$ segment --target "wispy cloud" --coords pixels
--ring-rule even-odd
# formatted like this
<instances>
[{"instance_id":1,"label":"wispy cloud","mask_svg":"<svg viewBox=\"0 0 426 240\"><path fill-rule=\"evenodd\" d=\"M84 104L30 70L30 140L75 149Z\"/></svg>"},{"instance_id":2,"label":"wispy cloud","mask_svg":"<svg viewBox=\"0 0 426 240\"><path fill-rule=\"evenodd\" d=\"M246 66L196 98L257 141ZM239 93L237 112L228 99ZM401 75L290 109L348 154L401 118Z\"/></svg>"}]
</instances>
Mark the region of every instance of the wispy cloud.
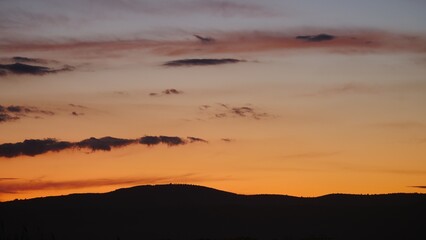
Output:
<instances>
[{"instance_id":1,"label":"wispy cloud","mask_svg":"<svg viewBox=\"0 0 426 240\"><path fill-rule=\"evenodd\" d=\"M16 63L32 63L43 64L47 64L48 62L47 60L38 58L31 58L27 57L15 56L16 57L12 57L10 60L14 61Z\"/></svg>"},{"instance_id":2,"label":"wispy cloud","mask_svg":"<svg viewBox=\"0 0 426 240\"><path fill-rule=\"evenodd\" d=\"M349 54L353 53L388 52L426 52L426 36L411 35L373 30L356 30L350 29L342 30L336 29L333 33L300 35L303 30L287 32L282 31L278 32L267 31L247 32L215 32L215 41L205 44L206 40L195 39L191 40L162 40L134 39L81 41L44 42L29 42L11 41L0 44L0 50L5 52L24 51L67 51L71 54L85 54L92 53L100 57L115 51L147 50L154 54L171 56L194 55L242 53L255 52L296 50L301 49L319 49L331 52ZM207 65L225 63L212 58L213 62L206 61L196 61L200 59L182 59L165 63L171 66L182 66Z\"/></svg>"},{"instance_id":3,"label":"wispy cloud","mask_svg":"<svg viewBox=\"0 0 426 240\"><path fill-rule=\"evenodd\" d=\"M200 142L207 143L209 142L205 140L200 138L194 137L189 137L191 136L187 137L187 139L191 142Z\"/></svg>"},{"instance_id":4,"label":"wispy cloud","mask_svg":"<svg viewBox=\"0 0 426 240\"><path fill-rule=\"evenodd\" d=\"M71 111L71 115L73 116L77 116L75 117L86 115L84 113L80 112L73 111L72 113Z\"/></svg>"},{"instance_id":5,"label":"wispy cloud","mask_svg":"<svg viewBox=\"0 0 426 240\"><path fill-rule=\"evenodd\" d=\"M203 105L198 108L203 113L210 115L210 118L215 118L219 119L224 118L243 118L259 120L274 117L270 113L262 112L257 108L250 105L244 106L234 106L227 104L219 103L213 106L209 105Z\"/></svg>"},{"instance_id":6,"label":"wispy cloud","mask_svg":"<svg viewBox=\"0 0 426 240\"><path fill-rule=\"evenodd\" d=\"M184 92L174 89L167 89L162 92L162 93L168 95L172 95L181 94Z\"/></svg>"},{"instance_id":7,"label":"wispy cloud","mask_svg":"<svg viewBox=\"0 0 426 240\"><path fill-rule=\"evenodd\" d=\"M22 118L29 117L33 117L38 118L42 116L50 116L56 114L52 111L46 110L38 108L39 107L29 106L24 106L16 105L4 106L0 105L0 123L8 122L17 120Z\"/></svg>"},{"instance_id":8,"label":"wispy cloud","mask_svg":"<svg viewBox=\"0 0 426 240\"><path fill-rule=\"evenodd\" d=\"M76 104L71 104L73 103L69 104L68 105L73 108L84 109L88 109L88 107L82 105Z\"/></svg>"},{"instance_id":9,"label":"wispy cloud","mask_svg":"<svg viewBox=\"0 0 426 240\"><path fill-rule=\"evenodd\" d=\"M77 117L84 116L85 114L85 112L82 112L88 110L89 108L85 106L77 104L71 104L73 103L69 104L68 103L68 107L72 109L70 109L71 113L69 113L73 116Z\"/></svg>"},{"instance_id":10,"label":"wispy cloud","mask_svg":"<svg viewBox=\"0 0 426 240\"><path fill-rule=\"evenodd\" d=\"M149 94L150 96L154 96L171 95L179 95L184 93L185 92L172 88L164 90L160 93L156 93L154 92Z\"/></svg>"},{"instance_id":11,"label":"wispy cloud","mask_svg":"<svg viewBox=\"0 0 426 240\"><path fill-rule=\"evenodd\" d=\"M214 38L210 37L204 37L196 34L192 35L202 43L207 44L211 44L215 42L216 40Z\"/></svg>"},{"instance_id":12,"label":"wispy cloud","mask_svg":"<svg viewBox=\"0 0 426 240\"><path fill-rule=\"evenodd\" d=\"M229 142L227 143L232 142L235 140L228 138L222 138L221 141L225 142Z\"/></svg>"},{"instance_id":13,"label":"wispy cloud","mask_svg":"<svg viewBox=\"0 0 426 240\"><path fill-rule=\"evenodd\" d=\"M369 85L357 83L347 83L343 84L340 84L335 86L325 87L317 91L311 93L305 94L302 96L323 97L346 94L368 94L377 93L379 92L379 88Z\"/></svg>"},{"instance_id":14,"label":"wispy cloud","mask_svg":"<svg viewBox=\"0 0 426 240\"><path fill-rule=\"evenodd\" d=\"M226 58L224 59L183 59L171 61L169 61L163 64L164 66L175 67L194 66L203 66L216 65L229 64L243 62L245 61L243 60Z\"/></svg>"},{"instance_id":15,"label":"wispy cloud","mask_svg":"<svg viewBox=\"0 0 426 240\"><path fill-rule=\"evenodd\" d=\"M21 192L43 190L60 190L75 189L91 187L110 186L126 184L136 184L146 182L155 181L160 180L155 178L120 178L116 179L86 179L82 180L60 181L49 181L36 179L32 180L25 180L2 182L0 184L0 193L16 194Z\"/></svg>"},{"instance_id":16,"label":"wispy cloud","mask_svg":"<svg viewBox=\"0 0 426 240\"><path fill-rule=\"evenodd\" d=\"M149 145L147 146L157 145L161 143L171 146L183 145L189 142L190 143L196 142L192 139L194 139L194 137L189 137L186 139L174 136L145 136L141 138L140 137L139 142L140 144Z\"/></svg>"},{"instance_id":17,"label":"wispy cloud","mask_svg":"<svg viewBox=\"0 0 426 240\"><path fill-rule=\"evenodd\" d=\"M5 113L1 113L0 111L0 123L8 122L16 120L20 119L18 118L20 117L13 116Z\"/></svg>"},{"instance_id":18,"label":"wispy cloud","mask_svg":"<svg viewBox=\"0 0 426 240\"><path fill-rule=\"evenodd\" d=\"M61 72L64 71L69 71L74 69L71 67L67 67L58 69L54 69L47 67L17 63L13 63L15 64L0 64L0 75L20 74L33 75L42 75Z\"/></svg>"},{"instance_id":19,"label":"wispy cloud","mask_svg":"<svg viewBox=\"0 0 426 240\"><path fill-rule=\"evenodd\" d=\"M70 71L76 69L73 67L68 65L64 65L59 67L52 67L48 66L49 62L55 62L42 59L31 58L25 57L14 57L9 59L2 59L2 62L10 62L12 63L0 64L0 75L42 75L56 73L66 71ZM32 65L37 64L39 65Z\"/></svg>"},{"instance_id":20,"label":"wispy cloud","mask_svg":"<svg viewBox=\"0 0 426 240\"><path fill-rule=\"evenodd\" d=\"M408 186L412 188L426 189L426 186Z\"/></svg>"},{"instance_id":21,"label":"wispy cloud","mask_svg":"<svg viewBox=\"0 0 426 240\"><path fill-rule=\"evenodd\" d=\"M135 22L143 21L142 26L152 26L152 28L158 28L153 20L152 22L146 18L186 18L191 19L195 17L222 18L242 17L250 19L257 18L269 18L281 15L273 8L269 8L266 4L232 0L142 0L91 0L88 8L88 0L73 0L72 4L65 0L52 1L48 0L37 0L36 7L32 1L23 1L1 0L0 5L0 40L16 42L26 38L30 41L38 41L50 35L59 35L71 38L76 37L75 28L83 32L88 31L102 32L106 34L110 33L112 29L106 29L103 23L112 22L114 26L122 27L130 34L140 31L141 27L136 27ZM180 24L174 24L169 21L168 26L175 26ZM93 13L92 9L98 10Z\"/></svg>"},{"instance_id":22,"label":"wispy cloud","mask_svg":"<svg viewBox=\"0 0 426 240\"><path fill-rule=\"evenodd\" d=\"M0 181L8 181L17 180L20 178L0 178Z\"/></svg>"},{"instance_id":23,"label":"wispy cloud","mask_svg":"<svg viewBox=\"0 0 426 240\"><path fill-rule=\"evenodd\" d=\"M221 17L230 17L237 16L258 17L260 16L267 17L278 15L276 11L265 6L253 3L246 3L230 0L189 0L185 1L179 0L146 0L142 1L134 0L90 0L90 5L105 14L98 13L95 16L105 19L109 15L118 15L120 16L132 14L177 16L184 15L217 15ZM65 14L54 11L47 13L36 13L18 9L13 12L2 12L2 26L18 27L23 26L33 26L41 24L49 24L49 26L58 22L62 24L72 21L76 21L77 16L83 18L87 21L96 20L91 11L87 11L87 0L74 0L73 4L69 4L64 0L59 0L54 2L56 6L68 7L67 11L72 14ZM49 4L49 1L39 1L41 6Z\"/></svg>"},{"instance_id":24,"label":"wispy cloud","mask_svg":"<svg viewBox=\"0 0 426 240\"><path fill-rule=\"evenodd\" d=\"M190 173L186 174L169 176L141 177L108 178L89 179L56 181L40 179L32 179L28 180L24 179L11 179L7 181L0 181L0 193L14 194L31 191L48 190L66 190L107 186L128 185L151 184L161 183L180 182L194 182L208 180L222 180L219 178L215 178L199 176L195 174Z\"/></svg>"},{"instance_id":25,"label":"wispy cloud","mask_svg":"<svg viewBox=\"0 0 426 240\"><path fill-rule=\"evenodd\" d=\"M0 145L0 157L12 158L20 156L34 156L51 152L57 152L69 149L88 149L92 151L110 151L114 148L119 148L134 144L141 144L151 146L161 144L165 144L169 146L174 146L183 145L188 143L201 142L208 142L204 139L194 137L182 138L174 136L146 136L136 139L126 139L110 137L96 138L93 137L77 142L60 141L52 138L44 139L31 139L15 143L5 143Z\"/></svg>"}]
</instances>

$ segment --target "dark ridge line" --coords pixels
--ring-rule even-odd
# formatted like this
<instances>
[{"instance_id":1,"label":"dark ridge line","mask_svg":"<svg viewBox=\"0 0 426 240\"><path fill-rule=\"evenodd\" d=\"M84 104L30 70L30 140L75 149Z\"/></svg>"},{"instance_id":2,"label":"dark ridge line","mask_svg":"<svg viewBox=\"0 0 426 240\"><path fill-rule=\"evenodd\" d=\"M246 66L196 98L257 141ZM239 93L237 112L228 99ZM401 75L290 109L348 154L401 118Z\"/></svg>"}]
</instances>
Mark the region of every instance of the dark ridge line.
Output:
<instances>
[{"instance_id":1,"label":"dark ridge line","mask_svg":"<svg viewBox=\"0 0 426 240\"><path fill-rule=\"evenodd\" d=\"M24 199L17 199L8 201L0 202L0 204L5 203L20 201L30 201L35 200L46 199L87 196L89 197L100 196L105 195L106 196L118 193L133 192L137 191L150 190L165 190L166 188L170 189L184 189L184 188L192 190L195 192L195 190L203 191L207 191L225 194L236 197L264 197L293 199L308 200L323 200L333 198L336 200L336 198L340 199L345 198L377 198L391 196L426 196L426 193L405 193L401 192L393 193L371 194L361 194L339 193L333 193L317 196L311 197L299 196L295 196L283 194L241 194L205 186L193 184L170 183L168 184L154 184L138 185L130 187L120 188L108 192L94 193L89 192L85 193L75 193L60 195L47 196Z\"/></svg>"}]
</instances>

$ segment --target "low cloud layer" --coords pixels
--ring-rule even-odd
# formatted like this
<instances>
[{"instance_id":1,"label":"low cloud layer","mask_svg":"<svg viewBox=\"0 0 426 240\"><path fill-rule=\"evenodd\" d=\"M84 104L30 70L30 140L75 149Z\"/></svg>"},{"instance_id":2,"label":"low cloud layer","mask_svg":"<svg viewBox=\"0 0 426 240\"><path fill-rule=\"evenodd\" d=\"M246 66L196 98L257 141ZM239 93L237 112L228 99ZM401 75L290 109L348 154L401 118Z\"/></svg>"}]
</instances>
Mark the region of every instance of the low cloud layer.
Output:
<instances>
[{"instance_id":1,"label":"low cloud layer","mask_svg":"<svg viewBox=\"0 0 426 240\"><path fill-rule=\"evenodd\" d=\"M42 109L32 106L26 106L14 105L4 106L0 105L0 124L3 123L17 120L22 118L29 117L39 118L42 116L50 116L55 114L54 112L47 110Z\"/></svg>"},{"instance_id":2,"label":"low cloud layer","mask_svg":"<svg viewBox=\"0 0 426 240\"><path fill-rule=\"evenodd\" d=\"M426 189L426 186L409 186L413 188Z\"/></svg>"},{"instance_id":3,"label":"low cloud layer","mask_svg":"<svg viewBox=\"0 0 426 240\"><path fill-rule=\"evenodd\" d=\"M55 67L50 65L48 60L24 57L14 57L9 59L3 59L2 61L10 62L12 63L0 64L0 76L11 75L42 75L74 70L74 67L68 65L58 66ZM53 62L55 61L50 61Z\"/></svg>"},{"instance_id":4,"label":"low cloud layer","mask_svg":"<svg viewBox=\"0 0 426 240\"><path fill-rule=\"evenodd\" d=\"M175 67L195 66L203 66L216 65L231 64L235 63L244 62L244 60L233 59L229 58L224 58L226 59L185 59L170 61L163 64L164 66Z\"/></svg>"},{"instance_id":5,"label":"low cloud layer","mask_svg":"<svg viewBox=\"0 0 426 240\"><path fill-rule=\"evenodd\" d=\"M110 151L114 148L119 148L134 144L141 144L151 146L161 144L165 144L169 146L175 146L198 142L207 142L206 140L194 137L183 138L174 136L146 136L136 139L126 139L110 137L96 138L93 137L77 142L60 141L52 138L44 139L31 139L16 143L6 143L0 145L0 157L11 158L22 156L34 156L51 152L57 152L69 149L88 149L92 151Z\"/></svg>"},{"instance_id":6,"label":"low cloud layer","mask_svg":"<svg viewBox=\"0 0 426 240\"><path fill-rule=\"evenodd\" d=\"M100 57L104 57L112 52L121 51L148 50L157 55L178 56L208 54L229 54L253 52L280 51L303 49L317 49L348 54L353 53L390 52L418 52L422 53L426 52L426 36L404 34L396 32L390 32L368 29L340 29L330 30L325 33L319 34L323 29L312 30L308 32L304 29L290 31L259 31L221 32L197 34L194 39L190 40L165 39L161 40L140 39L124 40L100 40L86 41L78 40L58 43L46 42L9 42L0 44L0 50L5 52L26 51L66 51L70 54L80 53L86 55L90 53ZM233 63L242 61L237 59L208 59L184 59L167 62L165 66L194 66ZM214 35L214 37L205 37L209 35Z\"/></svg>"},{"instance_id":7,"label":"low cloud layer","mask_svg":"<svg viewBox=\"0 0 426 240\"><path fill-rule=\"evenodd\" d=\"M0 180L0 194L16 194L29 191L50 190L67 190L76 189L105 186L130 185L151 184L177 182L194 182L208 180L223 180L220 178L214 178L198 176L190 173L180 175L145 177L135 177L113 178L87 179L54 181L43 179L26 179L10 178L3 181Z\"/></svg>"}]
</instances>

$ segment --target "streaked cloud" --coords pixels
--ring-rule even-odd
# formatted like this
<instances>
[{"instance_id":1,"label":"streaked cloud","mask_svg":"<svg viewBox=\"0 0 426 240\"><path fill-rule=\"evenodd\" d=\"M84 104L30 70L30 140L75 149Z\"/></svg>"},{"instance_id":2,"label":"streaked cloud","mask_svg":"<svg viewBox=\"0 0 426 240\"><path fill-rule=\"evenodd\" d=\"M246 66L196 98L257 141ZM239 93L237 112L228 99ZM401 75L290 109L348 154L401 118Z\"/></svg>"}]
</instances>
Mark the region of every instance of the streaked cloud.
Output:
<instances>
[{"instance_id":1,"label":"streaked cloud","mask_svg":"<svg viewBox=\"0 0 426 240\"><path fill-rule=\"evenodd\" d=\"M34 179L23 179L11 178L6 181L0 181L0 193L15 194L30 191L53 190L67 190L94 187L126 185L131 186L143 184L168 183L173 182L194 182L208 180L221 180L223 179L199 176L191 173L176 175L171 176L137 177L109 178L86 179L72 180L54 180Z\"/></svg>"},{"instance_id":2,"label":"streaked cloud","mask_svg":"<svg viewBox=\"0 0 426 240\"><path fill-rule=\"evenodd\" d=\"M69 113L73 116L77 117L84 116L85 114L85 112L82 112L88 110L89 108L85 106L77 104L71 104L73 103L69 104L68 103L68 107L72 109L70 109L71 113Z\"/></svg>"},{"instance_id":3,"label":"streaked cloud","mask_svg":"<svg viewBox=\"0 0 426 240\"><path fill-rule=\"evenodd\" d=\"M18 120L22 118L28 117L39 118L42 116L51 116L55 114L53 111L45 110L37 107L31 106L26 106L14 105L4 106L0 105L0 123L3 123Z\"/></svg>"},{"instance_id":4,"label":"streaked cloud","mask_svg":"<svg viewBox=\"0 0 426 240\"><path fill-rule=\"evenodd\" d=\"M35 139L29 139L31 140L26 140L22 142L14 143L6 143L0 145L0 157L4 157L11 158L16 157L22 155L30 156L34 156L45 153L50 152L56 152L64 150L72 147L73 145L72 143L63 141L58 141L55 139L45 139L41 140Z\"/></svg>"},{"instance_id":5,"label":"streaked cloud","mask_svg":"<svg viewBox=\"0 0 426 240\"><path fill-rule=\"evenodd\" d=\"M84 113L80 112L73 111L72 113L71 111L71 115L73 116L77 116L75 117L86 115Z\"/></svg>"},{"instance_id":6,"label":"streaked cloud","mask_svg":"<svg viewBox=\"0 0 426 240\"><path fill-rule=\"evenodd\" d=\"M232 142L235 140L228 138L222 138L221 141L225 142L229 142L227 143Z\"/></svg>"},{"instance_id":7,"label":"streaked cloud","mask_svg":"<svg viewBox=\"0 0 426 240\"><path fill-rule=\"evenodd\" d=\"M205 140L200 138L194 137L187 137L187 139L191 142L200 142L207 143L209 142Z\"/></svg>"},{"instance_id":8,"label":"streaked cloud","mask_svg":"<svg viewBox=\"0 0 426 240\"><path fill-rule=\"evenodd\" d=\"M243 118L259 120L269 118L275 117L269 113L263 112L256 107L250 105L244 106L234 106L229 104L219 103L212 106L210 105L203 105L198 108L203 113L208 115L212 118L220 119L223 118Z\"/></svg>"},{"instance_id":9,"label":"streaked cloud","mask_svg":"<svg viewBox=\"0 0 426 240\"><path fill-rule=\"evenodd\" d=\"M19 56L16 56L11 58L15 63L30 63L47 64L48 62L48 61L43 59L35 58L23 57Z\"/></svg>"},{"instance_id":10,"label":"streaked cloud","mask_svg":"<svg viewBox=\"0 0 426 240\"><path fill-rule=\"evenodd\" d=\"M71 104L73 103L69 104L67 104L71 107L81 109L88 109L88 107L82 105L76 104Z\"/></svg>"},{"instance_id":11,"label":"streaked cloud","mask_svg":"<svg viewBox=\"0 0 426 240\"><path fill-rule=\"evenodd\" d=\"M108 15L116 15L120 16L132 14L177 16L186 15L217 15L221 17L231 17L238 16L257 17L261 16L266 17L277 15L275 10L263 5L252 3L230 0L189 0L185 1L181 0L146 0L142 1L134 0L90 0L90 6L99 10L105 14L100 13L95 15L103 19L107 19ZM30 12L23 9L16 9L13 13L3 12L1 19L5 23L0 26L32 26L40 24L47 24L51 25L57 22L63 25L68 22L77 21L77 16L82 17L86 22L96 20L91 12L86 10L87 0L76 0L70 5L64 0L55 1L55 6L60 7L68 7L67 12L72 14L65 14L62 12L58 12L53 9L49 12L41 13ZM39 1L40 6L48 7L49 1ZM24 1L21 5L26 6Z\"/></svg>"},{"instance_id":12,"label":"streaked cloud","mask_svg":"<svg viewBox=\"0 0 426 240\"><path fill-rule=\"evenodd\" d=\"M316 35L304 35L296 36L296 39L305 41L310 42L315 42L330 41L335 39L336 37L332 35L326 34L320 34Z\"/></svg>"},{"instance_id":13,"label":"streaked cloud","mask_svg":"<svg viewBox=\"0 0 426 240\"><path fill-rule=\"evenodd\" d=\"M235 63L244 62L244 60L225 58L223 59L184 59L169 61L163 64L164 66L175 67L194 66L202 66L215 65L230 64Z\"/></svg>"},{"instance_id":14,"label":"streaked cloud","mask_svg":"<svg viewBox=\"0 0 426 240\"><path fill-rule=\"evenodd\" d=\"M17 180L20 178L0 178L0 181L8 181Z\"/></svg>"},{"instance_id":15,"label":"streaked cloud","mask_svg":"<svg viewBox=\"0 0 426 240\"><path fill-rule=\"evenodd\" d=\"M47 74L56 73L64 71L69 71L73 69L69 67L65 68L58 69L54 69L47 67L17 63L13 63L15 64L0 64L0 75L20 74L35 75L42 75Z\"/></svg>"},{"instance_id":16,"label":"streaked cloud","mask_svg":"<svg viewBox=\"0 0 426 240\"><path fill-rule=\"evenodd\" d=\"M346 83L344 84L339 84L334 86L326 87L323 88L311 93L305 94L302 96L322 97L338 95L347 94L369 94L381 92L379 88L375 86L357 83Z\"/></svg>"},{"instance_id":17,"label":"streaked cloud","mask_svg":"<svg viewBox=\"0 0 426 240\"><path fill-rule=\"evenodd\" d=\"M215 42L216 40L214 38L210 37L205 37L195 34L193 36L198 39L201 43L210 44Z\"/></svg>"},{"instance_id":18,"label":"streaked cloud","mask_svg":"<svg viewBox=\"0 0 426 240\"><path fill-rule=\"evenodd\" d=\"M0 75L42 75L74 70L75 68L69 65L65 65L57 67L51 67L48 63L53 63L58 64L58 62L34 58L22 57L13 57L9 59L1 59L0 62L5 64L0 64Z\"/></svg>"},{"instance_id":19,"label":"streaked cloud","mask_svg":"<svg viewBox=\"0 0 426 240\"><path fill-rule=\"evenodd\" d=\"M14 121L14 120L18 120L20 118L18 117L9 115L9 114L4 113L0 113L0 123Z\"/></svg>"},{"instance_id":20,"label":"streaked cloud","mask_svg":"<svg viewBox=\"0 0 426 240\"><path fill-rule=\"evenodd\" d=\"M426 37L419 35L411 35L394 32L389 32L374 30L347 29L343 30L336 29L329 34L315 34L301 35L302 30L280 31L215 32L215 41L208 44L197 38L192 40L164 39L160 40L140 39L107 39L87 41L81 40L66 40L59 42L43 41L33 42L12 41L0 43L0 50L5 52L26 51L66 51L70 54L93 54L98 57L104 57L112 52L121 51L147 50L154 54L171 56L242 53L274 51L282 51L304 49L319 49L336 53L353 54L377 52L426 52ZM167 62L165 66L182 66L205 65L228 63L233 63L241 61L237 59L205 59L188 58ZM320 32L320 29L315 31Z\"/></svg>"},{"instance_id":21,"label":"streaked cloud","mask_svg":"<svg viewBox=\"0 0 426 240\"><path fill-rule=\"evenodd\" d=\"M151 146L161 144L165 144L169 146L174 146L183 145L188 143L201 142L207 142L203 139L194 137L182 138L174 136L146 136L136 139L126 139L110 137L97 138L93 137L77 142L60 141L54 138L40 139L30 139L15 143L5 143L0 145L0 157L11 158L22 156L34 156L44 154L50 152L57 152L69 149L88 149L92 151L110 151L114 148L119 148L134 144L141 144Z\"/></svg>"},{"instance_id":22,"label":"streaked cloud","mask_svg":"<svg viewBox=\"0 0 426 240\"><path fill-rule=\"evenodd\" d=\"M184 93L185 92L172 88L168 89L166 89L161 92L162 93L157 93L153 92L148 95L150 96L154 96L171 95L179 95Z\"/></svg>"},{"instance_id":23,"label":"streaked cloud","mask_svg":"<svg viewBox=\"0 0 426 240\"><path fill-rule=\"evenodd\" d=\"M174 89L167 89L165 90L161 93L168 95L182 94L184 92Z\"/></svg>"},{"instance_id":24,"label":"streaked cloud","mask_svg":"<svg viewBox=\"0 0 426 240\"><path fill-rule=\"evenodd\" d=\"M174 146L186 144L188 141L182 138L174 136L145 136L141 138L140 137L139 143L142 144L150 146L157 145L161 143L165 144L169 146ZM194 141L190 141L188 142L192 142Z\"/></svg>"},{"instance_id":25,"label":"streaked cloud","mask_svg":"<svg viewBox=\"0 0 426 240\"><path fill-rule=\"evenodd\" d=\"M91 138L83 140L74 144L79 148L87 148L93 151L101 150L104 151L109 151L113 148L123 147L132 144L136 142L136 140L132 139L125 139L110 137L97 138L91 137Z\"/></svg>"},{"instance_id":26,"label":"streaked cloud","mask_svg":"<svg viewBox=\"0 0 426 240\"><path fill-rule=\"evenodd\" d=\"M408 186L412 188L426 189L426 186Z\"/></svg>"}]
</instances>

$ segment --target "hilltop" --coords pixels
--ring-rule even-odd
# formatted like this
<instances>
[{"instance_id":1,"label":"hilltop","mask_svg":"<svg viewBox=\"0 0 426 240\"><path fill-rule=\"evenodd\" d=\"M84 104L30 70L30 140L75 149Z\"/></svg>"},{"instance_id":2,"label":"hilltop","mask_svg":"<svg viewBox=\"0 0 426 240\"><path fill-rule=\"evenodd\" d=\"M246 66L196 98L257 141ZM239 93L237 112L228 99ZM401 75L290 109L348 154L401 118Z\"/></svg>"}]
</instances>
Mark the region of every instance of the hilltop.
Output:
<instances>
[{"instance_id":1,"label":"hilltop","mask_svg":"<svg viewBox=\"0 0 426 240\"><path fill-rule=\"evenodd\" d=\"M149 185L120 189L108 193L96 194L73 194L65 196L37 198L0 203L0 240L11 239L77 239L81 240L88 239L197 239L346 239L426 239L424 228L426 224L426 194L349 195L343 194L334 194L313 198L301 198L282 195L241 195L201 186L168 184L168 185Z\"/></svg>"}]
</instances>

